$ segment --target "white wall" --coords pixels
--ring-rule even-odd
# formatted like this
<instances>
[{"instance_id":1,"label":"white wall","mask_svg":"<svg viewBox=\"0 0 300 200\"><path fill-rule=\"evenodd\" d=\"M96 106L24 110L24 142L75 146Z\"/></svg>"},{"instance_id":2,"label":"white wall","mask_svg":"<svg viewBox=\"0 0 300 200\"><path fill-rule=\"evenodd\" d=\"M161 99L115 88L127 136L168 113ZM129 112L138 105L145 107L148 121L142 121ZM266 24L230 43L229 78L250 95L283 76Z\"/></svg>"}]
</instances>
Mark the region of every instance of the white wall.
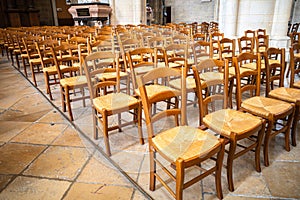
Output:
<instances>
[{"instance_id":1,"label":"white wall","mask_svg":"<svg viewBox=\"0 0 300 200\"><path fill-rule=\"evenodd\" d=\"M143 19L144 12L141 11L143 10L142 5L145 5L143 1L145 0L110 0L110 6L111 5L113 10L112 17L112 24L134 24L136 25L142 23Z\"/></svg>"}]
</instances>

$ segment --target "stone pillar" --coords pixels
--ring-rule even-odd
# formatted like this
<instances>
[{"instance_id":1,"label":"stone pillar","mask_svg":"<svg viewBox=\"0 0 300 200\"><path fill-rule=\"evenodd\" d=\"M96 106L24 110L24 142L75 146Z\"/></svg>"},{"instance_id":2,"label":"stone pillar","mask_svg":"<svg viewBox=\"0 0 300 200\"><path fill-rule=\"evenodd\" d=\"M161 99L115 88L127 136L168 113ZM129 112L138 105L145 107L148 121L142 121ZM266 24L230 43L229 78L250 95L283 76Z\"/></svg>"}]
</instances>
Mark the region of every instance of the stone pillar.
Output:
<instances>
[{"instance_id":1,"label":"stone pillar","mask_svg":"<svg viewBox=\"0 0 300 200\"><path fill-rule=\"evenodd\" d=\"M239 5L239 0L220 0L219 9L219 26L220 32L224 32L224 36L229 38L233 38L236 37L237 27L237 20Z\"/></svg>"},{"instance_id":2,"label":"stone pillar","mask_svg":"<svg viewBox=\"0 0 300 200\"><path fill-rule=\"evenodd\" d=\"M280 0L276 0L274 11L272 27L271 31L271 35L275 37L276 36L285 36L287 32L289 17L290 19L290 14L292 6L292 1Z\"/></svg>"},{"instance_id":3,"label":"stone pillar","mask_svg":"<svg viewBox=\"0 0 300 200\"><path fill-rule=\"evenodd\" d=\"M290 38L286 35L288 27L288 23L292 6L292 1L280 0L276 0L275 6L274 8L272 26L269 46L271 47L275 47L286 48L286 61L290 60L289 59L288 49L289 49Z\"/></svg>"}]
</instances>

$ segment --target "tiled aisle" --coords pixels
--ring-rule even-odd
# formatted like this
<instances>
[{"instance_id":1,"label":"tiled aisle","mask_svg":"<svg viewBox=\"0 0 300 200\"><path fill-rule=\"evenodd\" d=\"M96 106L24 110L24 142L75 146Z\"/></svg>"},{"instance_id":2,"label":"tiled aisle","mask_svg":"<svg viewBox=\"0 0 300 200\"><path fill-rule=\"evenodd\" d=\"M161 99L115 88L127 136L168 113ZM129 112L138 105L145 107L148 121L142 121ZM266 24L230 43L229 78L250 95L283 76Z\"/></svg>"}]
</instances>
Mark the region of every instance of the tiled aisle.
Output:
<instances>
[{"instance_id":1,"label":"tiled aisle","mask_svg":"<svg viewBox=\"0 0 300 200\"><path fill-rule=\"evenodd\" d=\"M103 142L101 138L97 141L92 139L87 140L83 135L92 138L92 129L91 114L88 100L87 107L82 107L81 102L72 103L75 119L74 125L82 131L78 132L68 120L47 101L48 97L43 95L30 84L3 56L0 60L0 176L0 199L86 199L147 199L119 170L124 171L149 194L155 199L172 199L165 189L158 185L156 192L148 191L149 176L148 172L149 162L147 151L147 144L140 145L136 137L136 127L125 128L123 133L114 132L110 136L112 151L112 161L121 167L116 169L99 151L95 146L103 147ZM283 148L283 137L277 137L271 142L270 151L270 167L262 166L262 173L257 173L254 169L253 154L246 154L234 162L234 176L235 192L229 193L227 188L226 169L223 167L222 180L224 199L300 199L300 141L298 133L298 147L291 147L291 152L286 152ZM184 192L184 199L215 199L214 177L209 177ZM190 124L197 125L196 108L191 107L188 112ZM54 86L54 99L53 104L60 109L59 86ZM42 74L37 74L38 87L44 94L45 90ZM191 169L188 174L194 174ZM29 82L32 77L29 73ZM144 137L147 132L144 128ZM92 145L91 141L97 145Z\"/></svg>"}]
</instances>

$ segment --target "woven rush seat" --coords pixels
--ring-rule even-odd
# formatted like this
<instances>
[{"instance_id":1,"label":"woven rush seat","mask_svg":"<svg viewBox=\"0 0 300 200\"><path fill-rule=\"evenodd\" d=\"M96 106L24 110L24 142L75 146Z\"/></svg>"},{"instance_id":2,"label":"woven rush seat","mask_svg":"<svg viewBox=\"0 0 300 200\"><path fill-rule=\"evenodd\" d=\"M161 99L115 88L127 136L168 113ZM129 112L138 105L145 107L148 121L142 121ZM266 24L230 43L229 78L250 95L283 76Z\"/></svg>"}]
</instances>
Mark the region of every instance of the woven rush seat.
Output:
<instances>
[{"instance_id":1,"label":"woven rush seat","mask_svg":"<svg viewBox=\"0 0 300 200\"><path fill-rule=\"evenodd\" d=\"M153 84L155 85L149 85L145 86L147 93L148 98L150 99L154 98L158 98L160 97L156 95L159 93L163 93L165 94L169 92L170 92L174 95L175 93L175 96L179 96L180 95L178 90L167 86L161 85L157 85ZM139 89L135 89L136 94L139 96L141 95ZM167 98L164 95L163 99ZM157 102L157 99L156 100Z\"/></svg>"},{"instance_id":2,"label":"woven rush seat","mask_svg":"<svg viewBox=\"0 0 300 200\"><path fill-rule=\"evenodd\" d=\"M287 88L281 87L270 91L269 96L276 98L279 98L285 101L291 102L296 104L300 105L300 91L299 89L291 88Z\"/></svg>"},{"instance_id":3,"label":"woven rush seat","mask_svg":"<svg viewBox=\"0 0 300 200\"><path fill-rule=\"evenodd\" d=\"M293 86L297 88L300 88L300 81L296 82L294 82Z\"/></svg>"},{"instance_id":4,"label":"woven rush seat","mask_svg":"<svg viewBox=\"0 0 300 200\"><path fill-rule=\"evenodd\" d=\"M291 109L292 109L292 105L283 101L278 100L270 98L268 98L260 96L254 96L256 97L249 98L243 101L242 104L241 104L244 109L249 110L255 111L256 114L262 117L267 118L272 117L275 115L281 115L281 114L286 112Z\"/></svg>"},{"instance_id":5,"label":"woven rush seat","mask_svg":"<svg viewBox=\"0 0 300 200\"><path fill-rule=\"evenodd\" d=\"M62 87L74 87L78 86L85 85L87 84L87 80L85 75L84 77L83 75L81 76L77 76L66 78L60 80L60 83Z\"/></svg>"},{"instance_id":6,"label":"woven rush seat","mask_svg":"<svg viewBox=\"0 0 300 200\"><path fill-rule=\"evenodd\" d=\"M128 106L130 106L138 103L138 99L123 93L111 93L104 96L96 97L98 98L93 99L93 104L97 109L101 110L105 110L109 112L119 110L128 110Z\"/></svg>"},{"instance_id":7,"label":"woven rush seat","mask_svg":"<svg viewBox=\"0 0 300 200\"><path fill-rule=\"evenodd\" d=\"M65 65L60 65L60 70L61 68L62 73L73 71L74 72L78 71L80 69L77 67L72 67ZM44 68L43 67L43 72L48 72L50 74L57 74L57 71L56 66L52 66Z\"/></svg>"},{"instance_id":8,"label":"woven rush seat","mask_svg":"<svg viewBox=\"0 0 300 200\"><path fill-rule=\"evenodd\" d=\"M180 158L184 160L188 160L197 157L201 157L215 148L216 145L220 143L217 137L209 133L202 130L187 126L179 126L167 130L155 136L152 140L152 144L158 149L160 149L161 153L166 156L174 162Z\"/></svg>"},{"instance_id":9,"label":"woven rush seat","mask_svg":"<svg viewBox=\"0 0 300 200\"><path fill-rule=\"evenodd\" d=\"M195 79L190 77L187 77L186 80L186 89L189 91L195 88L196 88L196 86ZM172 87L180 89L181 87L181 80L179 79L175 79L170 81L169 82L170 86L172 86Z\"/></svg>"},{"instance_id":10,"label":"woven rush seat","mask_svg":"<svg viewBox=\"0 0 300 200\"><path fill-rule=\"evenodd\" d=\"M227 137L229 137L232 132L236 133L237 135L241 135L253 129L253 127L259 127L261 124L261 119L258 118L250 114L241 112L236 110L228 109L223 109L210 113L203 118L203 121L210 129Z\"/></svg>"}]
</instances>

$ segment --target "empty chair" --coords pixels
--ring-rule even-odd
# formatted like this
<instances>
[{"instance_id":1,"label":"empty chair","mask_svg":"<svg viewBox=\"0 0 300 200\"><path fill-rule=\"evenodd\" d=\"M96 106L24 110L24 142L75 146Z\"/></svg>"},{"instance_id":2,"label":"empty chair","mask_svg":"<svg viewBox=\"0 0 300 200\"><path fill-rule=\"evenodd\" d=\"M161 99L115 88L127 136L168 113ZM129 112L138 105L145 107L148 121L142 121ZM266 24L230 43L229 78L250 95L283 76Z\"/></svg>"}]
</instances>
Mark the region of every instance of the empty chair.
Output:
<instances>
[{"instance_id":1,"label":"empty chair","mask_svg":"<svg viewBox=\"0 0 300 200\"><path fill-rule=\"evenodd\" d=\"M75 67L79 71L78 65L73 63L79 63L79 57L73 54L74 50L78 49L77 45L65 43L55 47L51 47L52 54L60 82L60 89L61 93L62 105L63 112L66 112L66 108L68 111L70 120L73 121L74 119L72 110L71 106L71 102L82 100L83 102L83 106L85 106L85 99L90 98L85 93L84 88L87 88L87 78L83 75L78 75L75 73L70 73L70 76L67 76L62 69L62 65L65 65L69 67ZM81 95L75 95L80 94Z\"/></svg>"},{"instance_id":2,"label":"empty chair","mask_svg":"<svg viewBox=\"0 0 300 200\"><path fill-rule=\"evenodd\" d=\"M181 96L185 96L184 81L182 81L181 90L167 91L159 91L150 97L147 89L147 85L161 82L157 79L167 79L175 77L181 78L181 71L170 68L157 68L143 75L138 78L139 88L142 100L147 128L149 145L150 159L150 182L149 189L154 192L156 185L156 179L160 181L161 183L175 199L179 200L183 199L183 190L196 183L210 174L215 174L215 180L217 197L222 199L221 174L222 163L224 152L224 141L216 137L209 133L199 129L185 125L185 120L183 116L187 114L178 106L185 104L183 100L174 107L170 107L165 106L162 110L158 110L154 115L151 111L153 106L156 102L171 98L179 99ZM209 169L201 170L200 174L197 173L193 179L185 180L185 173L186 169L199 168L202 162L209 160L215 163ZM169 127L160 128L165 125L160 123L165 117L173 124ZM174 190L168 185L171 179L176 185ZM167 179L163 178L163 171L168 175ZM163 170L158 169L159 166ZM179 118L181 115L181 121ZM216 158L211 157L216 156Z\"/></svg>"},{"instance_id":3,"label":"empty chair","mask_svg":"<svg viewBox=\"0 0 300 200\"><path fill-rule=\"evenodd\" d=\"M201 129L209 129L220 135L221 138L227 138L229 146L227 161L227 175L229 191L234 191L233 172L233 161L240 156L252 150L255 150L255 161L256 171L261 172L260 161L260 148L263 137L265 126L265 122L260 118L250 114L228 108L228 97L229 77L228 60L220 60L208 59L201 62L197 65L193 66L193 70L196 83L196 92L198 97L199 111L199 121ZM216 72L211 69L223 67L223 73ZM241 146L240 143L244 144L244 140L252 142L247 146ZM239 145L243 149L237 148Z\"/></svg>"},{"instance_id":4,"label":"empty chair","mask_svg":"<svg viewBox=\"0 0 300 200\"><path fill-rule=\"evenodd\" d=\"M250 52L248 53L253 53L254 51L254 47L255 41L253 36L253 38L251 37L243 36L239 38L238 37L238 41L239 53Z\"/></svg>"},{"instance_id":5,"label":"empty chair","mask_svg":"<svg viewBox=\"0 0 300 200\"><path fill-rule=\"evenodd\" d=\"M269 35L259 35L255 37L256 43L255 41L256 45L256 53L262 53L266 51L268 49L269 45Z\"/></svg>"},{"instance_id":6,"label":"empty chair","mask_svg":"<svg viewBox=\"0 0 300 200\"><path fill-rule=\"evenodd\" d=\"M138 124L138 130L139 140L142 145L144 143L141 126L142 126L141 119L142 110L140 101L134 97L120 92L120 70L118 62L118 55L116 55L111 52L96 52L87 56L83 65L87 80L90 95L93 119L94 137L97 140L99 131L102 131L107 155L111 157L111 152L109 138L109 132L117 129L121 130L122 127L130 125ZM122 115L121 114L127 112L133 114L133 119L124 121L121 120ZM118 117L118 123L116 126L109 121L114 115ZM114 79L113 80L109 78L113 74Z\"/></svg>"},{"instance_id":7,"label":"empty chair","mask_svg":"<svg viewBox=\"0 0 300 200\"><path fill-rule=\"evenodd\" d=\"M265 166L269 166L269 145L271 138L276 136L277 134L282 133L285 135L285 147L288 152L290 150L289 139L289 133L293 115L294 110L294 106L286 102L262 96L260 96L260 76L261 72L260 65L260 54L243 53L238 56L234 59L234 65L236 70L237 94L237 108L257 116L261 117L265 119L267 124L265 135L264 144L264 162ZM248 60L256 60L256 69L251 71L244 72L240 71L242 64ZM275 126L279 121L283 121L280 126ZM243 78L247 78L247 81L242 81ZM241 97L246 97L244 96L248 95L246 99Z\"/></svg>"}]
</instances>

